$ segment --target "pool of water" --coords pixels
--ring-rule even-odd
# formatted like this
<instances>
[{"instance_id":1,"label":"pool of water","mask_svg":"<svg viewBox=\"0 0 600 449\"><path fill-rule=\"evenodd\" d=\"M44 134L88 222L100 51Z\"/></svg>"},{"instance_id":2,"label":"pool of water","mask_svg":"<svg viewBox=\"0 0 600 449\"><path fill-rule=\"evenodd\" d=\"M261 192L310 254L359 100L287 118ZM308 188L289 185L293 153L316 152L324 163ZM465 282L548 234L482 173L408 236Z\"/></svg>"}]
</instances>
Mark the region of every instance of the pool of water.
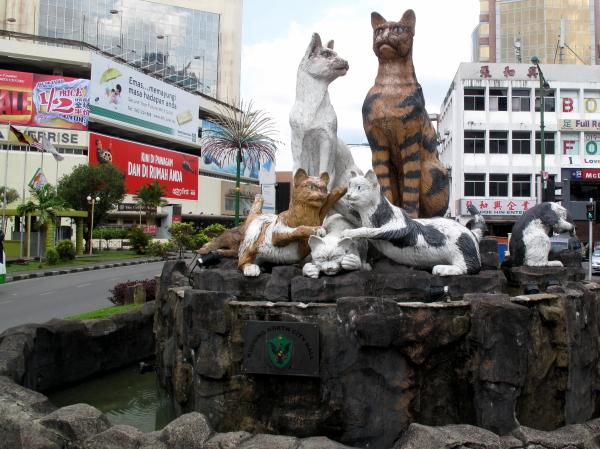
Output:
<instances>
[{"instance_id":1,"label":"pool of water","mask_svg":"<svg viewBox=\"0 0 600 449\"><path fill-rule=\"evenodd\" d=\"M45 394L56 407L61 407L81 403L85 403L95 407L105 414L113 425L128 425L136 428L145 433L160 430L175 418L169 397L164 390L157 387L156 372L139 373L139 364L135 364L95 377L80 382L62 389ZM145 363L154 364L153 360Z\"/></svg>"}]
</instances>

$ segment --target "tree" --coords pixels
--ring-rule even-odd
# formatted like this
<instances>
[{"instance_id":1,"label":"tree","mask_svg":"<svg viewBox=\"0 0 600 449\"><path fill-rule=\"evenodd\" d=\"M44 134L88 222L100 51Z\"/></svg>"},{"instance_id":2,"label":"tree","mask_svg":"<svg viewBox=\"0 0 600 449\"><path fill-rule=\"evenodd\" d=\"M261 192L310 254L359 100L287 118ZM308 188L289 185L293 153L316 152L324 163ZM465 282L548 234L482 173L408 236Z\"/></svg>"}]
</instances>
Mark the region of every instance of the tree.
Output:
<instances>
[{"instance_id":1,"label":"tree","mask_svg":"<svg viewBox=\"0 0 600 449\"><path fill-rule=\"evenodd\" d=\"M193 224L189 223L183 223L174 223L167 227L167 231L170 235L169 243L173 250L179 253L179 258L183 260L183 253L186 249L190 248L193 243L195 231Z\"/></svg>"},{"instance_id":2,"label":"tree","mask_svg":"<svg viewBox=\"0 0 600 449\"><path fill-rule=\"evenodd\" d=\"M219 114L212 116L211 121L218 127L209 129L203 131L203 154L211 156L218 161L230 160L235 156L237 164L236 183L235 226L239 226L240 165L243 158L251 164L270 159L274 161L277 141L269 137L277 133L274 127L274 120L261 110L252 111L253 103L233 102L231 107L215 106Z\"/></svg>"},{"instance_id":3,"label":"tree","mask_svg":"<svg viewBox=\"0 0 600 449\"><path fill-rule=\"evenodd\" d=\"M16 189L7 187L6 190L6 195L7 199L6 204L8 204L19 199L21 197ZM0 205L4 205L4 186L0 186Z\"/></svg>"},{"instance_id":4,"label":"tree","mask_svg":"<svg viewBox=\"0 0 600 449\"><path fill-rule=\"evenodd\" d=\"M51 184L47 184L37 189L29 188L33 200L27 202L18 206L16 211L22 216L37 213L39 214L39 222L46 231L46 250L54 247L54 222L56 218L56 212L66 210L68 206L67 202L57 194L54 188Z\"/></svg>"},{"instance_id":5,"label":"tree","mask_svg":"<svg viewBox=\"0 0 600 449\"><path fill-rule=\"evenodd\" d=\"M110 164L94 165L82 165L75 166L70 174L62 176L58 183L58 193L76 210L90 212L88 216L84 221L89 231L91 215L91 206L88 202L87 197L100 197L100 201L94 205L94 217L93 224L95 228L104 224L108 218L108 212L122 202L127 192L125 181L125 175L116 167Z\"/></svg>"},{"instance_id":6,"label":"tree","mask_svg":"<svg viewBox=\"0 0 600 449\"><path fill-rule=\"evenodd\" d=\"M141 204L145 211L146 221L146 226L155 225L155 220L156 212L154 212L154 208L168 204L168 201L162 198L167 195L169 191L167 187L159 185L158 181L154 179L154 182L144 185L137 190L133 200Z\"/></svg>"}]
</instances>

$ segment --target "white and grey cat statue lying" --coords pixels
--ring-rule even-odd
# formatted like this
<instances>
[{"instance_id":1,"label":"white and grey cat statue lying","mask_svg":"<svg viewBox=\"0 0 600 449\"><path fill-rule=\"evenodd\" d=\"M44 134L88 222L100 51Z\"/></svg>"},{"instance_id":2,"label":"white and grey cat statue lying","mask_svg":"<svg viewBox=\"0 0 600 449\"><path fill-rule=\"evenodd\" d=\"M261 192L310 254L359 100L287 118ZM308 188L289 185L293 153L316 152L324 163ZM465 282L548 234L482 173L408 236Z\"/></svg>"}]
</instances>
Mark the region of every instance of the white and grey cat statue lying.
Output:
<instances>
[{"instance_id":1,"label":"white and grey cat statue lying","mask_svg":"<svg viewBox=\"0 0 600 449\"><path fill-rule=\"evenodd\" d=\"M350 205L360 213L362 223L364 227L342 231L342 237L349 237L353 239L369 239L379 251L391 259L401 264L422 269L431 269L434 275L447 276L469 274L477 274L481 268L479 249L479 242L485 233L485 222L474 206L469 206L469 211L475 220L471 231L458 222L445 218L413 219L402 209L391 204L380 191L380 186L373 170L369 170L364 177L353 174L346 197Z\"/></svg>"},{"instance_id":2,"label":"white and grey cat statue lying","mask_svg":"<svg viewBox=\"0 0 600 449\"><path fill-rule=\"evenodd\" d=\"M308 242L311 249L312 263L305 264L303 268L303 274L308 277L314 278L318 278L321 271L327 275L334 275L343 270L353 271L362 269L366 271L371 270L371 266L366 262L368 247L367 241L356 241L349 238L342 238L341 235L344 230L349 229L354 229L355 226L339 214L335 214L326 218L322 228L327 232L323 238L317 235L311 235Z\"/></svg>"}]
</instances>

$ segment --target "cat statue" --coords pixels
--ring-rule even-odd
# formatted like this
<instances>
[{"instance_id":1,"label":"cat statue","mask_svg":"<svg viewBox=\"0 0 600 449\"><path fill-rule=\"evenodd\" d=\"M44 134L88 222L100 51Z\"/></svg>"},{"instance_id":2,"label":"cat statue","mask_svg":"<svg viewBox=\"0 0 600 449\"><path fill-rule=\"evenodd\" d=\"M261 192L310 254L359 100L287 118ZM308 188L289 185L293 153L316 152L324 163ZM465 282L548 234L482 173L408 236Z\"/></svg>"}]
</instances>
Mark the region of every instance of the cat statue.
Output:
<instances>
[{"instance_id":1,"label":"cat statue","mask_svg":"<svg viewBox=\"0 0 600 449\"><path fill-rule=\"evenodd\" d=\"M347 61L338 56L333 49L335 43L331 40L323 47L319 34L313 33L311 41L299 66L297 74L296 99L289 118L292 133L291 138L291 145L293 160L293 171L302 168L306 170L309 176L317 176L325 171L330 174L330 189L340 186L347 186L352 171L362 174L361 170L355 164L349 148L337 135L337 117L329 98L328 88L330 83L339 77L345 75L349 68ZM358 226L361 226L343 198L334 205L333 209Z\"/></svg>"},{"instance_id":2,"label":"cat statue","mask_svg":"<svg viewBox=\"0 0 600 449\"><path fill-rule=\"evenodd\" d=\"M448 276L470 274L477 274L481 268L479 249L479 242L483 236L486 228L485 222L475 206L469 205L468 209L474 220L472 231L454 220L440 217L425 219L413 219L402 209L391 204L385 196L373 170L369 170L365 176L355 176L351 179L347 194L348 201L360 214L363 227L356 229L347 229L342 232L342 238L367 239L384 255L401 264L422 269L432 269L433 275Z\"/></svg>"},{"instance_id":3,"label":"cat statue","mask_svg":"<svg viewBox=\"0 0 600 449\"><path fill-rule=\"evenodd\" d=\"M327 217L323 224L323 228L326 232L326 236L322 237L315 235L310 236L308 242L311 249L312 262L305 264L303 268L303 274L308 277L315 278L319 277L320 272L330 276L334 275L343 270L353 271L362 269L366 271L371 270L371 266L366 261L368 246L367 240L357 241L347 238L341 238L341 234L344 230L357 228L340 214L336 214Z\"/></svg>"},{"instance_id":4,"label":"cat statue","mask_svg":"<svg viewBox=\"0 0 600 449\"><path fill-rule=\"evenodd\" d=\"M287 265L299 262L309 254L310 250L308 242L310 236L315 234L323 236L325 232L321 226L325 217L332 207L347 192L347 187L340 186L328 193L327 186L329 182L329 176L326 172L317 177L311 177L302 169L297 169L294 178L294 187L291 202L288 210L278 215L269 214L252 216L248 221L243 239L239 249L239 257L238 266L245 276L253 277L260 276L260 263L267 262Z\"/></svg>"},{"instance_id":5,"label":"cat statue","mask_svg":"<svg viewBox=\"0 0 600 449\"><path fill-rule=\"evenodd\" d=\"M446 169L438 158L436 133L425 108L425 100L414 70L412 55L416 19L413 11L408 9L399 22L388 22L376 12L371 13L371 21L373 32L373 49L379 61L378 73L374 85L369 91L365 99L362 110L364 128L372 153L372 165L386 198L393 204L404 209L413 218L424 218L444 215L448 207L449 195L449 184Z\"/></svg>"}]
</instances>

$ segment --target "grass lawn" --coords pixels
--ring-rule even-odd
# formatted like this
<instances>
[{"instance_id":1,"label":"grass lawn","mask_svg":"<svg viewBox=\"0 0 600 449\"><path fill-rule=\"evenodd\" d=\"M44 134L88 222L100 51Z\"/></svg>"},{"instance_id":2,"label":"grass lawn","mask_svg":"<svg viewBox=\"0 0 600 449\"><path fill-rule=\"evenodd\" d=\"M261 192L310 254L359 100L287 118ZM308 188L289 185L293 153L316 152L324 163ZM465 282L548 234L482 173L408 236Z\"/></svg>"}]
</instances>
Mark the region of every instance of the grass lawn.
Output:
<instances>
[{"instance_id":1,"label":"grass lawn","mask_svg":"<svg viewBox=\"0 0 600 449\"><path fill-rule=\"evenodd\" d=\"M73 261L67 262L60 262L55 265L50 265L45 262L43 263L41 268L46 268L50 269L63 267L67 267L75 265L93 263L101 263L108 260L137 258L146 257L138 254L133 251L94 251L92 256L85 257L85 255L77 258ZM19 265L13 264L7 267L7 272L27 270L40 268L40 262L30 262L26 265Z\"/></svg>"},{"instance_id":2,"label":"grass lawn","mask_svg":"<svg viewBox=\"0 0 600 449\"><path fill-rule=\"evenodd\" d=\"M104 318L115 314L130 310L136 309L142 306L144 304L140 304L136 305L118 306L113 306L105 308L99 310L65 318L66 320L77 319L81 320L90 319Z\"/></svg>"}]
</instances>

